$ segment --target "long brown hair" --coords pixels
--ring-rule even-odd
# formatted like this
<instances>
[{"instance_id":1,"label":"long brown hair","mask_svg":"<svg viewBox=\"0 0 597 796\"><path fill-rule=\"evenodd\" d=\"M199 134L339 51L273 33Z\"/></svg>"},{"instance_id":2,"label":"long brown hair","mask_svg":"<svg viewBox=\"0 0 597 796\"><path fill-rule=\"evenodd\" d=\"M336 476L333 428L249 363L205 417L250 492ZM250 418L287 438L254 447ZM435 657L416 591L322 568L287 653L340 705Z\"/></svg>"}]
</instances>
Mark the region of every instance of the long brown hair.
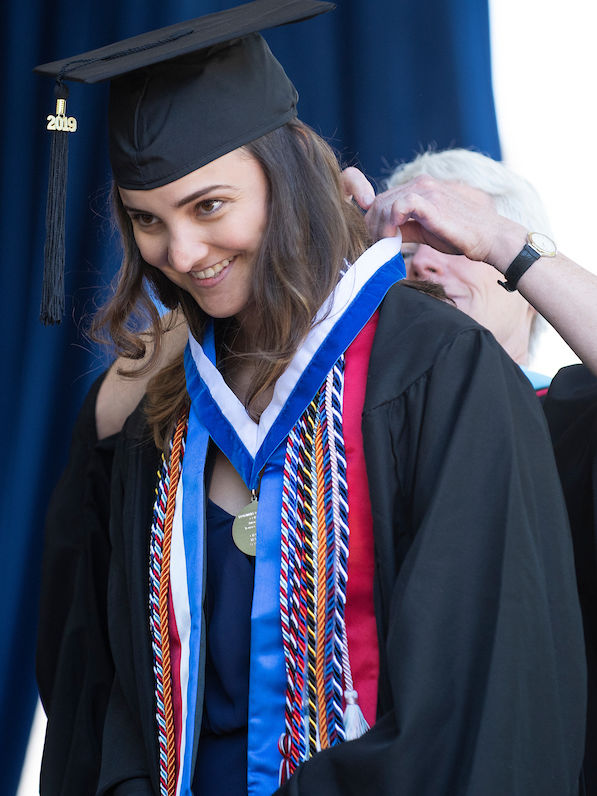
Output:
<instances>
[{"instance_id":1,"label":"long brown hair","mask_svg":"<svg viewBox=\"0 0 597 796\"><path fill-rule=\"evenodd\" d=\"M253 269L252 308L261 322L248 352L244 340L242 352L235 347L239 330L234 318L215 322L223 368L237 357L250 358L255 368L245 403L250 411L253 400L273 384L286 367L307 333L315 315L335 286L345 259L352 261L362 253L368 244L366 228L360 211L344 199L338 162L331 148L309 127L296 119L248 144L245 148L261 165L268 183L268 220L261 247ZM113 193L115 214L123 239L123 261L114 295L95 320L92 330L96 337L111 338L119 355L133 360L145 357L148 325L151 348L142 367L124 375L144 375L156 365L163 327L151 296L152 291L168 309L181 308L194 336L201 341L208 318L189 294L143 260L135 242L131 223L116 188ZM162 443L179 411L187 400L182 363L179 358L149 382L146 410L156 440Z\"/></svg>"}]
</instances>

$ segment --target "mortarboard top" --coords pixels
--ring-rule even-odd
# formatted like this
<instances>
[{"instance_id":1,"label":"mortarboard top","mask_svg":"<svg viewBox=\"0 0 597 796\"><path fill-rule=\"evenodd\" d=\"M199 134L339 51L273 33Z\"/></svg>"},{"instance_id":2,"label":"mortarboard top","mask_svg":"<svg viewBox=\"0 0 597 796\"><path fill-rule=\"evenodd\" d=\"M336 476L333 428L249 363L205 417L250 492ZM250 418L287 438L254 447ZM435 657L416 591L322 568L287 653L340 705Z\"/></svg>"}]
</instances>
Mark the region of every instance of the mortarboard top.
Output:
<instances>
[{"instance_id":1,"label":"mortarboard top","mask_svg":"<svg viewBox=\"0 0 597 796\"><path fill-rule=\"evenodd\" d=\"M77 81L91 84L115 78L137 69L203 50L217 44L282 25L305 20L330 10L335 6L331 3L318 0L256 0L245 4L135 36L82 54L37 66L35 72L57 78Z\"/></svg>"},{"instance_id":2,"label":"mortarboard top","mask_svg":"<svg viewBox=\"0 0 597 796\"><path fill-rule=\"evenodd\" d=\"M335 7L319 0L254 0L253 2L139 35L92 51L35 67L35 71L55 78L58 101L53 130L46 223L47 233L41 315L43 323L58 323L63 312L64 229L66 165L66 140L77 124L73 117L66 117L66 80L93 83L110 80L109 124L110 158L116 184L123 188L147 190L167 184L285 124L296 115L297 92L258 31L314 17Z\"/></svg>"}]
</instances>

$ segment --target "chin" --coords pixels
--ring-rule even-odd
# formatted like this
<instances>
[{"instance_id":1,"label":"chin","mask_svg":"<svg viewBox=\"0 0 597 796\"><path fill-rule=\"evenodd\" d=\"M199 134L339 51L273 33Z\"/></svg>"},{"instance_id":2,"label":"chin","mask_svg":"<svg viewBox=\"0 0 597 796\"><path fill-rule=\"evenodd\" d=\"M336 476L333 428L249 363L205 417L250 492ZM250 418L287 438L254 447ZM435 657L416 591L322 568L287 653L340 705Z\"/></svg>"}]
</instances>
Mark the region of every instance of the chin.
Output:
<instances>
[{"instance_id":1,"label":"chin","mask_svg":"<svg viewBox=\"0 0 597 796\"><path fill-rule=\"evenodd\" d=\"M206 302L199 302L195 298L196 302L206 315L214 319L226 319L241 315L246 308L247 304L242 302L231 304L221 305L210 304Z\"/></svg>"}]
</instances>

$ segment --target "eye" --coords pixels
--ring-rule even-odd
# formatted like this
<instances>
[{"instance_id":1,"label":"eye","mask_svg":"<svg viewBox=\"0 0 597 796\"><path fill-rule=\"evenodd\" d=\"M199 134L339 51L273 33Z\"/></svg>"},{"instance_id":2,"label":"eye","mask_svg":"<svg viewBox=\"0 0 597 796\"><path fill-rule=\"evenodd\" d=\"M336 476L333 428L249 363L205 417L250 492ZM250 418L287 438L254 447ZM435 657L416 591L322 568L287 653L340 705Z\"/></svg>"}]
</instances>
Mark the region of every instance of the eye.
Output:
<instances>
[{"instance_id":1,"label":"eye","mask_svg":"<svg viewBox=\"0 0 597 796\"><path fill-rule=\"evenodd\" d=\"M155 216L148 213L144 213L136 212L134 213L130 213L129 215L133 223L141 227L147 227L155 225L159 219Z\"/></svg>"},{"instance_id":2,"label":"eye","mask_svg":"<svg viewBox=\"0 0 597 796\"><path fill-rule=\"evenodd\" d=\"M416 245L408 244L404 244L401 250L402 257L406 262L410 260L415 254L418 247Z\"/></svg>"},{"instance_id":3,"label":"eye","mask_svg":"<svg viewBox=\"0 0 597 796\"><path fill-rule=\"evenodd\" d=\"M198 215L211 215L215 213L223 206L224 202L218 199L204 199L197 203L196 207L196 211Z\"/></svg>"}]
</instances>

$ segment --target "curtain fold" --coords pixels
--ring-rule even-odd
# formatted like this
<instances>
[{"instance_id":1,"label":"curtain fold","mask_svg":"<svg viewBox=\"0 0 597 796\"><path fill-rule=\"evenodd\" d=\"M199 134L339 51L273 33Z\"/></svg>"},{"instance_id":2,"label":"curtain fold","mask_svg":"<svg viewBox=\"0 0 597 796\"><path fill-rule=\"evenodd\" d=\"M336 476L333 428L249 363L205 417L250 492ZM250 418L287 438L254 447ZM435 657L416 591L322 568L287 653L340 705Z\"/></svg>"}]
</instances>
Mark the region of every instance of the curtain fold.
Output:
<instances>
[{"instance_id":1,"label":"curtain fold","mask_svg":"<svg viewBox=\"0 0 597 796\"><path fill-rule=\"evenodd\" d=\"M67 111L78 118L79 130L70 140L67 210L66 318L59 327L43 328L38 321L42 270L49 139L45 130L45 116L53 111L53 85L30 71L36 64L84 51L140 32L235 5L214 0L107 0L103 2L60 0L7 0L2 5L0 29L5 118L0 128L2 159L0 216L3 265L0 276L3 301L3 386L0 399L7 429L2 532L4 571L0 579L1 619L0 689L2 794L16 792L36 697L34 659L39 574L45 505L65 460L73 418L90 383L105 365L108 356L85 338L84 327L118 268L119 252L109 213L110 176L105 131L106 86L72 86ZM491 85L487 0L421 0L416 4L399 0L339 0L336 11L321 18L269 32L266 37L298 88L300 117L332 142L345 164L360 165L369 176L379 181L395 163L429 146L471 146L498 158L500 154Z\"/></svg>"}]
</instances>

